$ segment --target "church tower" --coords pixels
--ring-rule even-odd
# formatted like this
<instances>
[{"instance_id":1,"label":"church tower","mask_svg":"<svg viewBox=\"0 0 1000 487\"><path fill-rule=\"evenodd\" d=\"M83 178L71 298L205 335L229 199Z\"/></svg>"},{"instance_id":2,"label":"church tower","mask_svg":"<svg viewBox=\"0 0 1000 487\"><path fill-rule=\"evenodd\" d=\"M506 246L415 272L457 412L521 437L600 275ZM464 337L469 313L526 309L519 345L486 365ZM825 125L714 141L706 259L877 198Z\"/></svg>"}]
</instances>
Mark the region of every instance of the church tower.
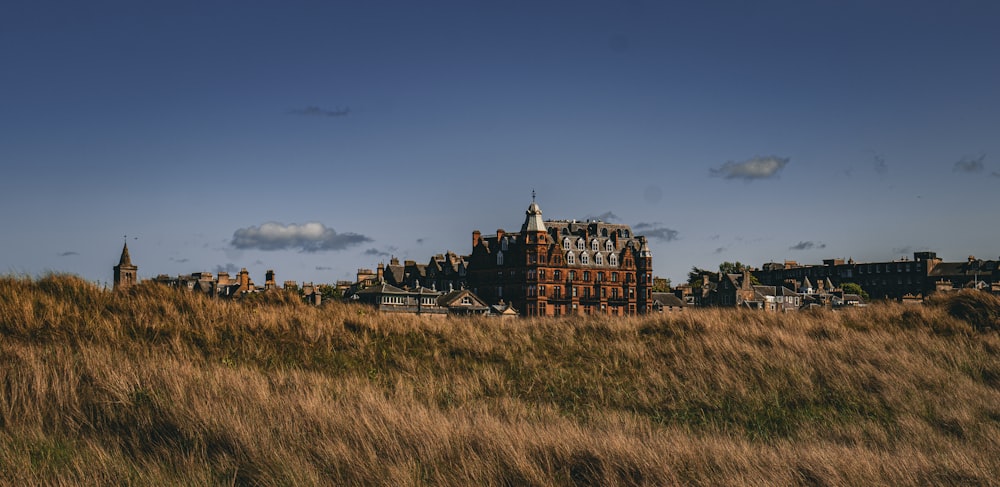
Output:
<instances>
[{"instance_id":1,"label":"church tower","mask_svg":"<svg viewBox=\"0 0 1000 487\"><path fill-rule=\"evenodd\" d=\"M133 265L131 261L129 251L126 242L123 248L120 259L119 264L114 267L114 290L125 289L137 283L137 266Z\"/></svg>"}]
</instances>

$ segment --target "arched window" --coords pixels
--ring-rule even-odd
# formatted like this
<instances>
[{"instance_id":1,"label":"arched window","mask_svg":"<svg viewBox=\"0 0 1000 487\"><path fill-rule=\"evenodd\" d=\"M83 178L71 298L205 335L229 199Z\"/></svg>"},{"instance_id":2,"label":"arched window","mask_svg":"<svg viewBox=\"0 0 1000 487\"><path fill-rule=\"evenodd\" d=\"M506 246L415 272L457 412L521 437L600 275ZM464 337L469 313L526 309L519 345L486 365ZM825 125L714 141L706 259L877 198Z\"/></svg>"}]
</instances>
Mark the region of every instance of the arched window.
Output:
<instances>
[{"instance_id":1,"label":"arched window","mask_svg":"<svg viewBox=\"0 0 1000 487\"><path fill-rule=\"evenodd\" d=\"M596 255L595 253L595 264L598 265L603 265L604 263L604 259L602 254L601 253L597 253Z\"/></svg>"},{"instance_id":2,"label":"arched window","mask_svg":"<svg viewBox=\"0 0 1000 487\"><path fill-rule=\"evenodd\" d=\"M498 252L497 255L497 265L503 265L503 254L502 252Z\"/></svg>"},{"instance_id":3,"label":"arched window","mask_svg":"<svg viewBox=\"0 0 1000 487\"><path fill-rule=\"evenodd\" d=\"M609 265L616 266L618 265L618 258L616 254L612 254L610 255L609 256Z\"/></svg>"},{"instance_id":4,"label":"arched window","mask_svg":"<svg viewBox=\"0 0 1000 487\"><path fill-rule=\"evenodd\" d=\"M585 265L589 264L589 254L586 253L582 253L580 258L581 262L581 264Z\"/></svg>"},{"instance_id":5,"label":"arched window","mask_svg":"<svg viewBox=\"0 0 1000 487\"><path fill-rule=\"evenodd\" d=\"M599 243L597 239L593 239L591 243L591 250L596 252L596 251L600 250Z\"/></svg>"},{"instance_id":6,"label":"arched window","mask_svg":"<svg viewBox=\"0 0 1000 487\"><path fill-rule=\"evenodd\" d=\"M564 227L561 231L561 234L565 236L568 235L568 229Z\"/></svg>"},{"instance_id":7,"label":"arched window","mask_svg":"<svg viewBox=\"0 0 1000 487\"><path fill-rule=\"evenodd\" d=\"M585 243L583 239L581 238L577 240L577 249L580 250L585 250Z\"/></svg>"},{"instance_id":8,"label":"arched window","mask_svg":"<svg viewBox=\"0 0 1000 487\"><path fill-rule=\"evenodd\" d=\"M569 252L566 256L566 260L567 264L575 264L575 257L573 253Z\"/></svg>"},{"instance_id":9,"label":"arched window","mask_svg":"<svg viewBox=\"0 0 1000 487\"><path fill-rule=\"evenodd\" d=\"M624 236L625 238L629 238L629 230L624 230Z\"/></svg>"},{"instance_id":10,"label":"arched window","mask_svg":"<svg viewBox=\"0 0 1000 487\"><path fill-rule=\"evenodd\" d=\"M508 238L506 237L504 237L501 242L501 248L503 251L507 251L509 243L508 242Z\"/></svg>"},{"instance_id":11,"label":"arched window","mask_svg":"<svg viewBox=\"0 0 1000 487\"><path fill-rule=\"evenodd\" d=\"M563 249L567 249L566 250L570 249L571 245L570 239L567 237L563 239Z\"/></svg>"},{"instance_id":12,"label":"arched window","mask_svg":"<svg viewBox=\"0 0 1000 487\"><path fill-rule=\"evenodd\" d=\"M605 250L609 252L611 252L616 249L615 248L613 241L609 239L609 240L606 241L605 246Z\"/></svg>"},{"instance_id":13,"label":"arched window","mask_svg":"<svg viewBox=\"0 0 1000 487\"><path fill-rule=\"evenodd\" d=\"M608 230L607 228L603 228L601 231L602 238L603 237L608 237Z\"/></svg>"}]
</instances>

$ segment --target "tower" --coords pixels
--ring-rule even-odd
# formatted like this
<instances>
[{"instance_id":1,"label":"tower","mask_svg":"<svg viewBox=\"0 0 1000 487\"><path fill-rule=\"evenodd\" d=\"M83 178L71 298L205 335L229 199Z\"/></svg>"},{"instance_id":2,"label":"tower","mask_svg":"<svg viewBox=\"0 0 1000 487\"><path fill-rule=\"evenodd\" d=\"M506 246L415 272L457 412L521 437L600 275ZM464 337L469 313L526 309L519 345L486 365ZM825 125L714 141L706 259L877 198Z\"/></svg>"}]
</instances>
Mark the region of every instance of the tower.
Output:
<instances>
[{"instance_id":1,"label":"tower","mask_svg":"<svg viewBox=\"0 0 1000 487\"><path fill-rule=\"evenodd\" d=\"M547 252L549 245L548 233L542 217L542 212L540 208L535 202L533 193L532 202L525 214L525 220L522 226L521 233L523 241L525 262L527 269L525 274L527 281L524 285L526 294L524 303L515 303L523 307L521 311L529 316L544 315L546 307L547 300L543 293L538 293L539 270L543 276L547 265Z\"/></svg>"},{"instance_id":2,"label":"tower","mask_svg":"<svg viewBox=\"0 0 1000 487\"><path fill-rule=\"evenodd\" d=\"M137 283L137 266L133 265L131 261L129 251L126 242L123 248L120 259L119 264L114 267L114 281L113 288L116 290L121 289L125 289Z\"/></svg>"}]
</instances>

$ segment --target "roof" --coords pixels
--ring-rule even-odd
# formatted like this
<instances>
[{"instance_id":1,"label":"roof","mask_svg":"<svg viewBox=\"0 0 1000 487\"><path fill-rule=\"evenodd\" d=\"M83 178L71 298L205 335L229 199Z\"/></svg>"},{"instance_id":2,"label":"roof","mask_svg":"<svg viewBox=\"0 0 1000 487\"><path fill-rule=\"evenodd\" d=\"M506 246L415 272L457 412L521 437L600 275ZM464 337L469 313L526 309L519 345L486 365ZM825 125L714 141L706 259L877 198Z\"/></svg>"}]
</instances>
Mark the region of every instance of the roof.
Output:
<instances>
[{"instance_id":1,"label":"roof","mask_svg":"<svg viewBox=\"0 0 1000 487\"><path fill-rule=\"evenodd\" d=\"M123 248L120 259L119 266L125 266L132 267L133 265L130 259L130 256L126 242Z\"/></svg>"},{"instance_id":2,"label":"roof","mask_svg":"<svg viewBox=\"0 0 1000 487\"><path fill-rule=\"evenodd\" d=\"M486 303L473 293L471 291L463 289L464 290L456 290L440 296L437 300L438 305L447 307L454 306L459 306L472 309L487 309ZM459 300L464 297L469 297L472 301L472 305L462 305Z\"/></svg>"},{"instance_id":3,"label":"roof","mask_svg":"<svg viewBox=\"0 0 1000 487\"><path fill-rule=\"evenodd\" d=\"M525 222L522 228L522 232L547 232L542 216L542 212L539 206L533 201L526 212L525 211L526 217Z\"/></svg>"},{"instance_id":4,"label":"roof","mask_svg":"<svg viewBox=\"0 0 1000 487\"><path fill-rule=\"evenodd\" d=\"M360 290L356 294L368 295L385 294L409 294L409 292L383 282L383 283Z\"/></svg>"},{"instance_id":5,"label":"roof","mask_svg":"<svg viewBox=\"0 0 1000 487\"><path fill-rule=\"evenodd\" d=\"M663 306L682 307L688 306L685 302L672 293L662 292L655 292L650 294L654 303L659 303Z\"/></svg>"}]
</instances>

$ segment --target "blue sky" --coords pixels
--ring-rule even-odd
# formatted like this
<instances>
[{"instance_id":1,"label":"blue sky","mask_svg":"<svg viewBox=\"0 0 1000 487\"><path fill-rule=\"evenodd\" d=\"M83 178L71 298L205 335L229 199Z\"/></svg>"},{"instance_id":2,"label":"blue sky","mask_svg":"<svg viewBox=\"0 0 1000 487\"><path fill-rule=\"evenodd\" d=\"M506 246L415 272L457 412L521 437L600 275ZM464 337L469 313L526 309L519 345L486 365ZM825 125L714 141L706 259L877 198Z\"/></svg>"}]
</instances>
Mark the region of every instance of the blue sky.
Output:
<instances>
[{"instance_id":1,"label":"blue sky","mask_svg":"<svg viewBox=\"0 0 1000 487\"><path fill-rule=\"evenodd\" d=\"M879 262L930 249L946 259L998 258L997 193L1000 165L1000 3L984 1L593 2L533 1L197 2L5 2L0 8L0 245L0 272L36 275L53 270L108 282L125 234L141 277L247 267L257 281L272 267L279 278L323 282L349 279L358 267L372 267L392 255L425 263L436 252L469 253L472 230L518 229L534 189L546 219L601 218L631 225L651 236L655 273L679 283L691 266L713 268L726 259L752 264L793 259L807 263L838 257Z\"/></svg>"}]
</instances>

